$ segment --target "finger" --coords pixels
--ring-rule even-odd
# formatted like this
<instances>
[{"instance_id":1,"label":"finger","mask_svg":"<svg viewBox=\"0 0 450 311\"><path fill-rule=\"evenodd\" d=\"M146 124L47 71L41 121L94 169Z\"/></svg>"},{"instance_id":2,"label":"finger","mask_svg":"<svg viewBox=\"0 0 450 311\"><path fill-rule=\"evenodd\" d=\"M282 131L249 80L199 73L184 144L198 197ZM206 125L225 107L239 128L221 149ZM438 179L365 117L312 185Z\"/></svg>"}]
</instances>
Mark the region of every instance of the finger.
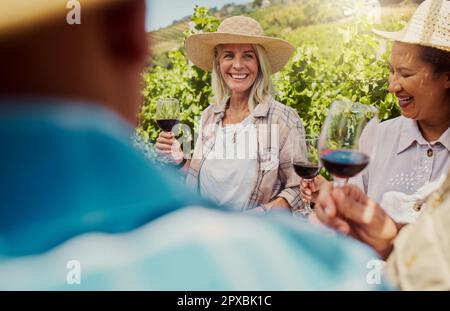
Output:
<instances>
[{"instance_id":1,"label":"finger","mask_svg":"<svg viewBox=\"0 0 450 311\"><path fill-rule=\"evenodd\" d=\"M318 188L320 188L321 185L325 182L326 182L326 180L323 176L319 175L315 177L313 181L314 181L314 185Z\"/></svg>"},{"instance_id":2,"label":"finger","mask_svg":"<svg viewBox=\"0 0 450 311\"><path fill-rule=\"evenodd\" d=\"M334 218L330 221L330 226L337 231L338 231L345 235L349 235L351 232L351 228L349 223L343 219L338 217Z\"/></svg>"},{"instance_id":3,"label":"finger","mask_svg":"<svg viewBox=\"0 0 450 311\"><path fill-rule=\"evenodd\" d=\"M166 144L156 143L155 146L156 150L159 151L171 151L172 149L171 145Z\"/></svg>"},{"instance_id":4,"label":"finger","mask_svg":"<svg viewBox=\"0 0 450 311\"><path fill-rule=\"evenodd\" d=\"M328 226L330 225L331 219L325 212L323 207L317 204L316 205L314 209L314 210L318 220L323 224L327 225Z\"/></svg>"},{"instance_id":5,"label":"finger","mask_svg":"<svg viewBox=\"0 0 450 311\"><path fill-rule=\"evenodd\" d=\"M377 205L374 201L365 199L365 203L361 203L362 199L360 193L356 193L359 197L360 201L355 200L355 193L345 189L337 188L333 190L332 196L336 205L335 205L339 213L345 217L359 224L367 224L371 223L374 219L377 209Z\"/></svg>"},{"instance_id":6,"label":"finger","mask_svg":"<svg viewBox=\"0 0 450 311\"><path fill-rule=\"evenodd\" d=\"M165 144L172 145L177 141L173 138L169 139L161 137L157 138L156 142L162 143Z\"/></svg>"},{"instance_id":7,"label":"finger","mask_svg":"<svg viewBox=\"0 0 450 311\"><path fill-rule=\"evenodd\" d=\"M316 203L317 208L321 209L325 217L330 218L335 217L336 213L336 209L334 201L332 197L331 196L331 192L333 189L333 187L331 183L323 183L320 188L319 194Z\"/></svg>"},{"instance_id":8,"label":"finger","mask_svg":"<svg viewBox=\"0 0 450 311\"><path fill-rule=\"evenodd\" d=\"M312 197L307 195L303 195L302 193L301 197L302 196L303 201L310 202L311 202Z\"/></svg>"},{"instance_id":9,"label":"finger","mask_svg":"<svg viewBox=\"0 0 450 311\"><path fill-rule=\"evenodd\" d=\"M308 189L310 184L311 183L309 183L304 180L302 180L301 183L301 188L306 189Z\"/></svg>"},{"instance_id":10,"label":"finger","mask_svg":"<svg viewBox=\"0 0 450 311\"><path fill-rule=\"evenodd\" d=\"M166 138L166 139L170 139L174 137L174 134L171 132L166 132L162 131L161 133L160 131L159 137Z\"/></svg>"},{"instance_id":11,"label":"finger","mask_svg":"<svg viewBox=\"0 0 450 311\"><path fill-rule=\"evenodd\" d=\"M355 185L349 184L345 184L341 189L343 190L345 195L348 196L361 203L366 203L368 197L367 196L360 188Z\"/></svg>"}]
</instances>

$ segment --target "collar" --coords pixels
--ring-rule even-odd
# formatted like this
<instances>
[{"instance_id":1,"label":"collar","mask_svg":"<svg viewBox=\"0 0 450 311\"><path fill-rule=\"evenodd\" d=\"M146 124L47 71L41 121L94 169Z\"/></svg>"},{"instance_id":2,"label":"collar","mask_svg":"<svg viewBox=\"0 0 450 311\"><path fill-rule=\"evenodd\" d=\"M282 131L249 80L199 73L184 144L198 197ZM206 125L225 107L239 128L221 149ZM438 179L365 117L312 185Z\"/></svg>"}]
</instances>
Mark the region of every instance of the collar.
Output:
<instances>
[{"instance_id":1,"label":"collar","mask_svg":"<svg viewBox=\"0 0 450 311\"><path fill-rule=\"evenodd\" d=\"M270 105L272 101L272 97L271 96L267 96L265 101L262 102L257 105L254 109L252 113L252 114L255 118L262 117L267 117L267 115L269 111ZM230 97L226 97L221 103L214 105L214 113L217 114L224 114Z\"/></svg>"},{"instance_id":2,"label":"collar","mask_svg":"<svg viewBox=\"0 0 450 311\"><path fill-rule=\"evenodd\" d=\"M397 150L397 154L399 154L405 150L415 142L421 145L429 145L429 143L425 140L420 131L418 126L417 121L401 116L401 121L402 123L400 129L400 137ZM435 141L441 143L446 149L450 151L450 128L443 133L439 139Z\"/></svg>"},{"instance_id":3,"label":"collar","mask_svg":"<svg viewBox=\"0 0 450 311\"><path fill-rule=\"evenodd\" d=\"M440 137L437 141L441 143L449 152L450 150L450 126Z\"/></svg>"}]
</instances>

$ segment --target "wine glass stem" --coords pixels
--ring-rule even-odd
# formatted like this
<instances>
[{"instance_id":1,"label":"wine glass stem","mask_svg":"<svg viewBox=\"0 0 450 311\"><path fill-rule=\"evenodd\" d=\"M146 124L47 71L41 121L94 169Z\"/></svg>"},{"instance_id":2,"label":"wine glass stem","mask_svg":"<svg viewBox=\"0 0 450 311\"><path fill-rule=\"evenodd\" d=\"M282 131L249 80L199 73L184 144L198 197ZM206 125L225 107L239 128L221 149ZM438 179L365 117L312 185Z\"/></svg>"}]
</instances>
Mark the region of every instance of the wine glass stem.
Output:
<instances>
[{"instance_id":1,"label":"wine glass stem","mask_svg":"<svg viewBox=\"0 0 450 311\"><path fill-rule=\"evenodd\" d=\"M313 212L312 211L311 205L309 200L305 200L304 209L305 207L305 212L309 214L309 213ZM306 179L304 180L308 183L312 183L314 181L311 179Z\"/></svg>"},{"instance_id":2,"label":"wine glass stem","mask_svg":"<svg viewBox=\"0 0 450 311\"><path fill-rule=\"evenodd\" d=\"M306 201L305 204L305 210L307 213L311 213L312 211L311 206L309 201Z\"/></svg>"}]
</instances>

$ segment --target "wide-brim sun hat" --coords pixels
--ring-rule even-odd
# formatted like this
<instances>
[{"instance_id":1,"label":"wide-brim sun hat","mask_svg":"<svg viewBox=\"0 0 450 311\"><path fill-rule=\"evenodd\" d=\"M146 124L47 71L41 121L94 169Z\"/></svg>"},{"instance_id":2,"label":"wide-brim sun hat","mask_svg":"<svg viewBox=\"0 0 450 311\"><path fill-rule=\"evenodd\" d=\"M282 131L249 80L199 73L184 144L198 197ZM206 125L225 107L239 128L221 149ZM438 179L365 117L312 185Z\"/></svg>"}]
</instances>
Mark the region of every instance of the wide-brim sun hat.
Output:
<instances>
[{"instance_id":1,"label":"wide-brim sun hat","mask_svg":"<svg viewBox=\"0 0 450 311\"><path fill-rule=\"evenodd\" d=\"M0 0L0 38L17 34L23 31L34 29L39 25L56 20L66 21L66 17L73 7L71 1L63 0ZM114 4L115 3L125 2L125 0L79 0L76 2L80 4L81 14L81 19L84 12L100 7Z\"/></svg>"},{"instance_id":2,"label":"wide-brim sun hat","mask_svg":"<svg viewBox=\"0 0 450 311\"><path fill-rule=\"evenodd\" d=\"M416 44L435 48L450 52L450 0L426 0L419 5L408 23L402 30L394 32L383 31L375 29L372 29L373 32L382 37L396 41L405 43Z\"/></svg>"},{"instance_id":3,"label":"wide-brim sun hat","mask_svg":"<svg viewBox=\"0 0 450 311\"><path fill-rule=\"evenodd\" d=\"M272 37L265 36L262 28L258 22L250 17L240 16L233 16L223 20L216 32L195 34L188 37L185 43L185 47L187 55L191 62L200 68L206 71L211 71L213 67L213 63L215 59L215 46L222 44L257 44L263 47L267 55L271 68L271 73L275 73L281 70L289 61L295 49L290 43L284 40Z\"/></svg>"}]
</instances>

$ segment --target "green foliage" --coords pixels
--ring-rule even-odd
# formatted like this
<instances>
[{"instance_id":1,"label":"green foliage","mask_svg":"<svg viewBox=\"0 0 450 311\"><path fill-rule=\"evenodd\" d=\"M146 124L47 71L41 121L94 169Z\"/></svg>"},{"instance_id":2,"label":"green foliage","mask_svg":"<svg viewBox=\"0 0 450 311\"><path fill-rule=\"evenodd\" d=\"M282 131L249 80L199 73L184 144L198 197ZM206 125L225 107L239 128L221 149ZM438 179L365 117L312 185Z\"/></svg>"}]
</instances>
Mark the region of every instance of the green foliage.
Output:
<instances>
[{"instance_id":1,"label":"green foliage","mask_svg":"<svg viewBox=\"0 0 450 311\"><path fill-rule=\"evenodd\" d=\"M207 8L198 6L194 6L194 12L191 19L193 27L184 33L186 37L192 34L202 32L212 32L216 31L220 23L219 19L211 15L210 14Z\"/></svg>"},{"instance_id":2,"label":"green foliage","mask_svg":"<svg viewBox=\"0 0 450 311\"><path fill-rule=\"evenodd\" d=\"M331 46L323 52L322 46L315 43L313 39L304 41L291 41L297 48L292 60L284 70L277 74L273 78L279 101L294 108L299 114L308 133L318 133L327 114L328 108L333 100L345 98L365 104L375 105L379 109L382 120L398 116L399 112L395 98L387 92L387 81L389 73L387 62L389 54L389 48L384 51L379 51L379 41L370 31L371 26L367 21L357 20L350 23L338 23L330 24L332 28L316 33L317 38L323 37L321 42L332 42ZM155 106L158 98L165 97L178 98L181 106L181 121L194 129L200 114L208 106L211 95L210 74L190 64L186 58L183 48L171 51L167 56L168 66L152 66L148 72L143 74L144 86L143 96L145 100L140 113L141 124L137 130L139 135L147 140L155 140L159 132L155 119ZM184 33L186 37L192 33L216 31L220 21L202 7L195 7L191 25ZM338 16L331 14L317 14L316 19L320 20L327 16ZM396 29L401 25L401 18L391 23ZM282 22L293 23L293 19Z\"/></svg>"},{"instance_id":3,"label":"green foliage","mask_svg":"<svg viewBox=\"0 0 450 311\"><path fill-rule=\"evenodd\" d=\"M384 120L399 115L395 98L387 92L387 78L389 74L387 63L389 52L380 53L377 39L369 32L370 26L366 22L361 22L342 29L338 35L342 43L339 49L335 50L334 54L322 58L318 52L319 48L312 44L303 44L298 48L291 62L277 77L276 86L279 92L279 98L281 102L292 107L297 110L304 123L307 132L314 133L319 132L332 100L345 98L365 104L376 106L380 111L380 119Z\"/></svg>"}]
</instances>

